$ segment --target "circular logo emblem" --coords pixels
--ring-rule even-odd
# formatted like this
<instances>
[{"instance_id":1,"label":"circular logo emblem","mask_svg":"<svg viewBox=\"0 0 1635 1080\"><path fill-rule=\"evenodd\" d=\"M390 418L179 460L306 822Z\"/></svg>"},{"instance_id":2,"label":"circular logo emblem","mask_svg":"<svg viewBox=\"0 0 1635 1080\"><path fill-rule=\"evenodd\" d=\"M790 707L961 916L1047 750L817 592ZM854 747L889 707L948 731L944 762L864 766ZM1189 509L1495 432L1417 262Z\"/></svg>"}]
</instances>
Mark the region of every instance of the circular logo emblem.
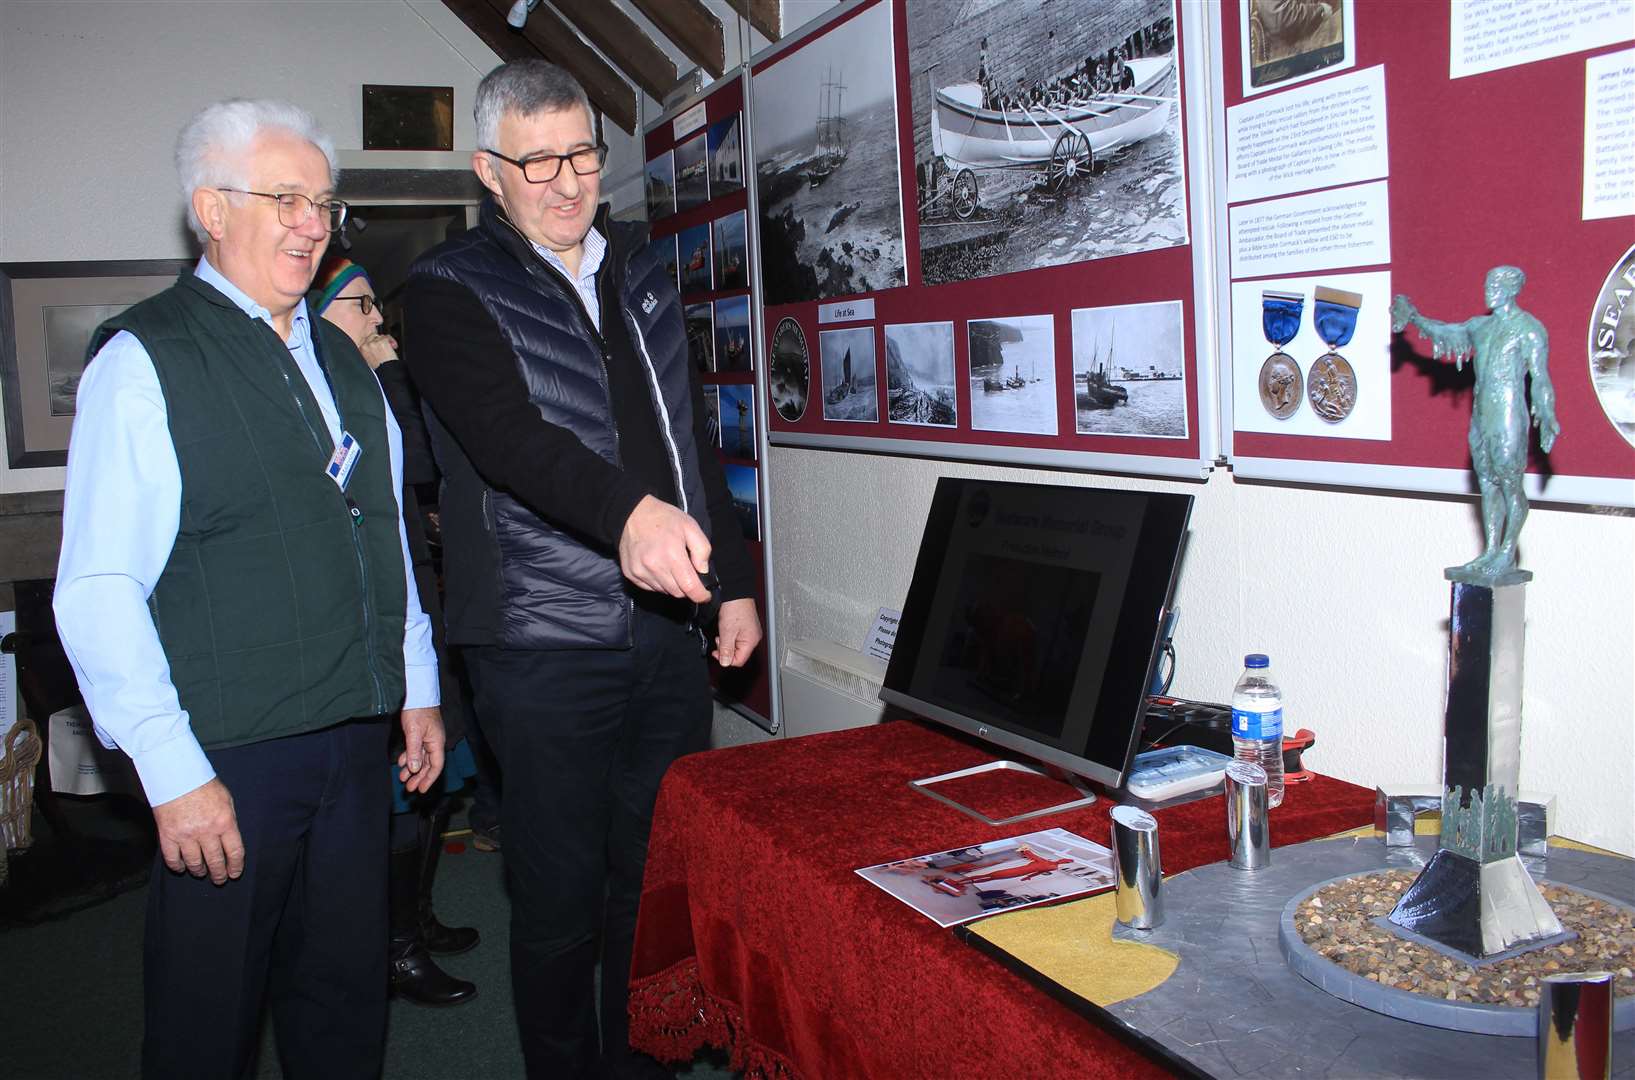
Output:
<instances>
[{"instance_id":1,"label":"circular logo emblem","mask_svg":"<svg viewBox=\"0 0 1635 1080\"><path fill-rule=\"evenodd\" d=\"M1635 445L1635 245L1614 265L1600 291L1590 320L1588 350L1591 379L1600 405L1608 419L1630 445Z\"/></svg>"},{"instance_id":2,"label":"circular logo emblem","mask_svg":"<svg viewBox=\"0 0 1635 1080\"><path fill-rule=\"evenodd\" d=\"M772 404L783 419L792 422L800 420L806 411L810 388L810 370L808 349L804 333L796 319L787 317L780 321L773 335L768 373L769 392Z\"/></svg>"}]
</instances>

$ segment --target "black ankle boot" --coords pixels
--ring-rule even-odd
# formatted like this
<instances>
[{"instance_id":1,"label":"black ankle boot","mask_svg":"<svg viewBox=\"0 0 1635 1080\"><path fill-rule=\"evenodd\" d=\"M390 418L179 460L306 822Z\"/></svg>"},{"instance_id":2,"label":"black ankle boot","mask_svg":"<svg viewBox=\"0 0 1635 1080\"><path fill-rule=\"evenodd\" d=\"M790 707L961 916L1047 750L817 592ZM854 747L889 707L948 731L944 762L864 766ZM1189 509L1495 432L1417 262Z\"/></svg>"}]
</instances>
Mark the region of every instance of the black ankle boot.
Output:
<instances>
[{"instance_id":1,"label":"black ankle boot","mask_svg":"<svg viewBox=\"0 0 1635 1080\"><path fill-rule=\"evenodd\" d=\"M454 1005L473 999L478 991L474 984L452 977L438 967L419 938L418 915L419 868L423 860L420 849L411 848L404 851L392 852L389 857L389 880L391 935L389 950L389 975L391 992L398 996L421 1005Z\"/></svg>"},{"instance_id":2,"label":"black ankle boot","mask_svg":"<svg viewBox=\"0 0 1635 1080\"><path fill-rule=\"evenodd\" d=\"M433 814L421 818L420 864L418 868L417 923L419 937L429 954L451 955L465 952L475 947L480 941L479 931L470 927L448 927L438 921L433 910L432 899L433 884L442 847L442 836L445 831L450 811L449 803L445 798Z\"/></svg>"}]
</instances>

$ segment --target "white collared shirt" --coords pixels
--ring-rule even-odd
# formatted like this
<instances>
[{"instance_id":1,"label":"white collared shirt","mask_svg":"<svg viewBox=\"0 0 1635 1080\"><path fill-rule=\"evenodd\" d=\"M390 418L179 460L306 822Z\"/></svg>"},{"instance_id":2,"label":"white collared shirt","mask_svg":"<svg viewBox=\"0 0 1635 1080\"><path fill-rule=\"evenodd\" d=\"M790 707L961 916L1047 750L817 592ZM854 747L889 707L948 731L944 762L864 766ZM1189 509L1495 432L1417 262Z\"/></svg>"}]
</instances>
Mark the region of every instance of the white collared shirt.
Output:
<instances>
[{"instance_id":1,"label":"white collared shirt","mask_svg":"<svg viewBox=\"0 0 1635 1080\"><path fill-rule=\"evenodd\" d=\"M551 265L562 272L572 284L597 331L601 331L599 298L597 289L596 276L604 260L607 249L607 241L593 226L583 239L581 256L578 274L572 273L557 253L537 243L530 241L535 251Z\"/></svg>"}]
</instances>

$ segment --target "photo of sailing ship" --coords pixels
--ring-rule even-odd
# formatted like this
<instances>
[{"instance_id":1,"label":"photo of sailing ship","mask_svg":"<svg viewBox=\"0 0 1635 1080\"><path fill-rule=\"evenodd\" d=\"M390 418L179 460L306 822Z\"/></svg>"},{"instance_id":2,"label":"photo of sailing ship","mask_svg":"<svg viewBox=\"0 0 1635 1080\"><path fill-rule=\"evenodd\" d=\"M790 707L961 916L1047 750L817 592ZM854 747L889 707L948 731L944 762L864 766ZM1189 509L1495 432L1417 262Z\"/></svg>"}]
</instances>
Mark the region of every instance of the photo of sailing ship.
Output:
<instances>
[{"instance_id":1,"label":"photo of sailing ship","mask_svg":"<svg viewBox=\"0 0 1635 1080\"><path fill-rule=\"evenodd\" d=\"M955 380L954 331L952 321L884 326L888 407L888 417L891 422L947 427L956 427L957 408Z\"/></svg>"},{"instance_id":2,"label":"photo of sailing ship","mask_svg":"<svg viewBox=\"0 0 1635 1080\"><path fill-rule=\"evenodd\" d=\"M655 221L674 213L676 208L675 197L674 156L672 150L667 152L645 163L645 185L648 220Z\"/></svg>"},{"instance_id":3,"label":"photo of sailing ship","mask_svg":"<svg viewBox=\"0 0 1635 1080\"><path fill-rule=\"evenodd\" d=\"M873 326L819 332L824 420L877 422L879 418L877 391L875 342Z\"/></svg>"},{"instance_id":4,"label":"photo of sailing ship","mask_svg":"<svg viewBox=\"0 0 1635 1080\"><path fill-rule=\"evenodd\" d=\"M754 384L721 384L717 387L719 402L720 445L727 456L754 460L757 456L756 451L754 397Z\"/></svg>"},{"instance_id":5,"label":"photo of sailing ship","mask_svg":"<svg viewBox=\"0 0 1635 1080\"><path fill-rule=\"evenodd\" d=\"M907 24L921 264L926 285L939 284L1183 245L1188 239L1180 90L1173 0L1134 0L1092 7L1041 0L907 0Z\"/></svg>"},{"instance_id":6,"label":"photo of sailing ship","mask_svg":"<svg viewBox=\"0 0 1635 1080\"><path fill-rule=\"evenodd\" d=\"M749 297L745 295L714 301L715 362L717 372L748 371L753 369L749 319Z\"/></svg>"},{"instance_id":7,"label":"photo of sailing ship","mask_svg":"<svg viewBox=\"0 0 1635 1080\"><path fill-rule=\"evenodd\" d=\"M891 4L882 1L820 32L815 39L770 61L753 75L756 178L760 219L760 260L767 305L786 304L888 289L906 283L898 160Z\"/></svg>"},{"instance_id":8,"label":"photo of sailing ship","mask_svg":"<svg viewBox=\"0 0 1635 1080\"><path fill-rule=\"evenodd\" d=\"M736 113L710 125L707 134L707 146L709 158L709 185L712 198L717 198L743 188L742 130L741 113Z\"/></svg>"},{"instance_id":9,"label":"photo of sailing ship","mask_svg":"<svg viewBox=\"0 0 1635 1080\"><path fill-rule=\"evenodd\" d=\"M969 321L968 328L972 429L1055 435L1058 429L1057 418L1054 337L1054 318L1047 315Z\"/></svg>"},{"instance_id":10,"label":"photo of sailing ship","mask_svg":"<svg viewBox=\"0 0 1635 1080\"><path fill-rule=\"evenodd\" d=\"M1187 423L1182 308L1178 300L1140 304L1078 309L1071 312L1076 433L1177 438L1187 437Z\"/></svg>"},{"instance_id":11,"label":"photo of sailing ship","mask_svg":"<svg viewBox=\"0 0 1635 1080\"><path fill-rule=\"evenodd\" d=\"M705 222L689 227L678 234L678 243L682 293L707 292L713 289L713 268L711 254L711 223Z\"/></svg>"},{"instance_id":12,"label":"photo of sailing ship","mask_svg":"<svg viewBox=\"0 0 1635 1080\"><path fill-rule=\"evenodd\" d=\"M689 357L695 370L701 373L709 373L715 370L713 308L710 302L685 305L684 311L685 327Z\"/></svg>"},{"instance_id":13,"label":"photo of sailing ship","mask_svg":"<svg viewBox=\"0 0 1635 1080\"><path fill-rule=\"evenodd\" d=\"M694 208L709 200L708 163L706 144L706 133L701 131L696 136L676 146L674 152L676 210L682 211Z\"/></svg>"},{"instance_id":14,"label":"photo of sailing ship","mask_svg":"<svg viewBox=\"0 0 1635 1080\"><path fill-rule=\"evenodd\" d=\"M746 211L739 211L716 220L713 224L713 236L715 271L715 288L721 290L747 288Z\"/></svg>"},{"instance_id":15,"label":"photo of sailing ship","mask_svg":"<svg viewBox=\"0 0 1635 1080\"><path fill-rule=\"evenodd\" d=\"M728 463L723 465L733 509L744 537L748 540L760 541L758 488L756 467Z\"/></svg>"}]
</instances>

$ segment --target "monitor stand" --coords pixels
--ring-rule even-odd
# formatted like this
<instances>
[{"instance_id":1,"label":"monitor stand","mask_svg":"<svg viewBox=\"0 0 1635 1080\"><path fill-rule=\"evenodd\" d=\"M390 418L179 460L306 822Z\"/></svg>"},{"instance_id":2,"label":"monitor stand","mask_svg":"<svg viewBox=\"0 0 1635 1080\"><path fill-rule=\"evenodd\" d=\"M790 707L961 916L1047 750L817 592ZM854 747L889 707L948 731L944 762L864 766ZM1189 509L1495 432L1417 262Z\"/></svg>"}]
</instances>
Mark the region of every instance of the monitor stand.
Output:
<instances>
[{"instance_id":1,"label":"monitor stand","mask_svg":"<svg viewBox=\"0 0 1635 1080\"><path fill-rule=\"evenodd\" d=\"M952 807L989 825L1000 826L1091 805L1097 798L1079 779L1063 771L1043 768L1007 760L1000 760L981 765L909 782L909 786L929 797ZM1012 770L1064 781L1080 792L1085 797L999 819L994 819L973 808L932 790L932 785L949 780L1000 770Z\"/></svg>"}]
</instances>

